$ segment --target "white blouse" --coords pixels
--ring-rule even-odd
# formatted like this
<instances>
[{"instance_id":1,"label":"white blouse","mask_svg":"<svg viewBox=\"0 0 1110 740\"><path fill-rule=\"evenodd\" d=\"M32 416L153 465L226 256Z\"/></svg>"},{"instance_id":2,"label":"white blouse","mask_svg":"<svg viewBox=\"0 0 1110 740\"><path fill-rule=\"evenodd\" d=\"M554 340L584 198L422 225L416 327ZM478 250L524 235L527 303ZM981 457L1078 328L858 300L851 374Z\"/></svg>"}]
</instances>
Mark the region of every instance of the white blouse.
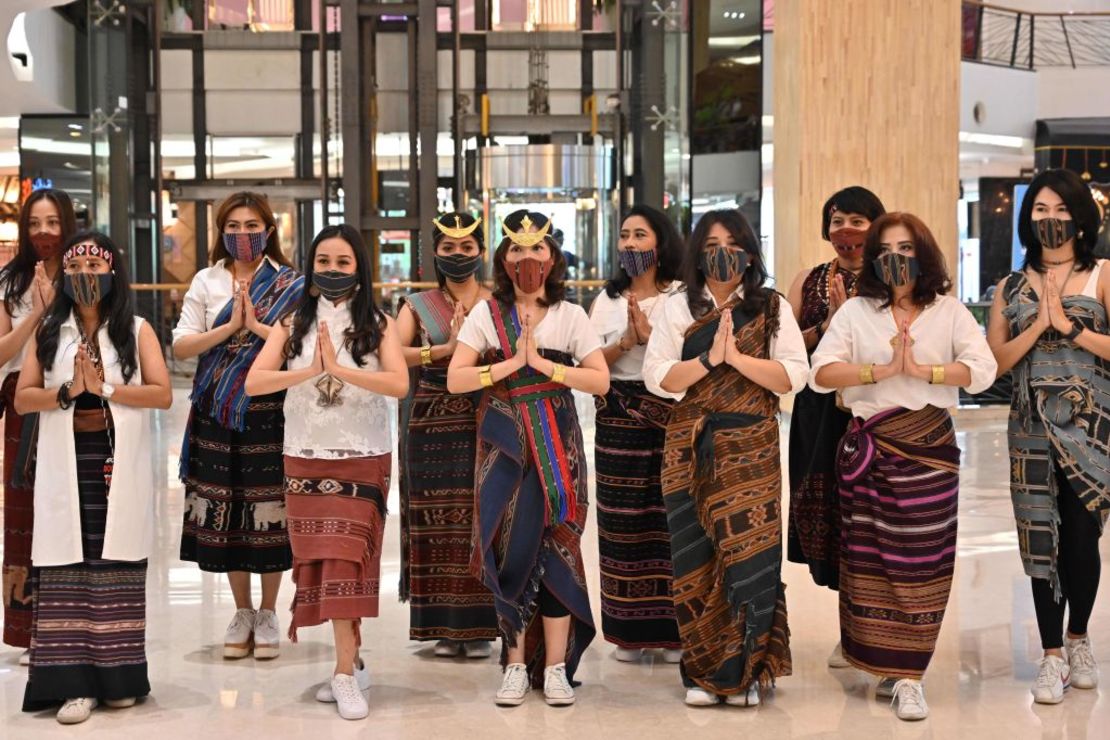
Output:
<instances>
[{"instance_id":1,"label":"white blouse","mask_svg":"<svg viewBox=\"0 0 1110 740\"><path fill-rule=\"evenodd\" d=\"M284 404L284 454L300 458L339 459L382 455L392 450L393 408L385 396L347 383L339 391L340 404L320 406L321 392L316 385L326 377L323 373L287 389ZM365 355L363 367L359 368L343 341L343 334L352 322L347 301L337 306L321 295L317 305L317 322L325 320L340 366L377 372L381 365L376 351ZM290 371L310 366L314 356L318 322L308 330L303 338L301 354L288 360L287 366Z\"/></svg>"},{"instance_id":2,"label":"white blouse","mask_svg":"<svg viewBox=\"0 0 1110 740\"><path fill-rule=\"evenodd\" d=\"M173 342L177 341L183 337L207 332L213 328L216 318L234 294L234 281L233 274L223 260L216 264L202 270L195 275L184 298L180 317L173 331ZM280 269L281 265L265 255L256 269L261 268L263 262L269 262L274 269Z\"/></svg>"},{"instance_id":3,"label":"white blouse","mask_svg":"<svg viewBox=\"0 0 1110 740\"><path fill-rule=\"evenodd\" d=\"M649 391L661 397L680 400L685 397L685 392L672 393L663 389L661 383L673 366L682 361L682 351L686 331L695 321L689 309L686 290L682 290L671 295L665 300L660 324L654 327L647 347L643 368L644 383ZM786 371L791 385L790 392L796 392L804 388L809 368L804 340L791 308L785 298L780 298L778 306L779 332L770 341L770 358L780 363ZM705 294L715 308L719 305L707 288ZM743 296L742 284L728 298Z\"/></svg>"},{"instance_id":4,"label":"white blouse","mask_svg":"<svg viewBox=\"0 0 1110 740\"><path fill-rule=\"evenodd\" d=\"M569 353L578 364L592 352L601 348L601 342L586 313L579 305L561 301L547 309L547 313L534 328L537 348ZM489 301L481 301L473 307L459 333L458 341L470 347L480 354L501 347L490 310Z\"/></svg>"},{"instance_id":5,"label":"white blouse","mask_svg":"<svg viewBox=\"0 0 1110 740\"><path fill-rule=\"evenodd\" d=\"M615 343L626 330L628 322L628 299L623 293L616 298L610 298L606 292L602 291L595 300L590 313L590 320L601 339L603 347ZM643 381L643 366L646 350L646 345L636 345L623 354L610 367L610 377L617 380L636 381ZM668 296L678 290L678 283L671 283L667 290L655 296L641 300L639 304L653 330L661 320L663 314L662 307Z\"/></svg>"},{"instance_id":6,"label":"white blouse","mask_svg":"<svg viewBox=\"0 0 1110 740\"><path fill-rule=\"evenodd\" d=\"M961 362L971 369L970 393L979 393L990 387L996 378L997 364L981 328L967 308L953 296L939 296L933 303L924 309L910 327L914 360L921 365L935 365ZM883 365L892 361L894 351L890 343L898 328L890 308L879 310L880 300L856 297L849 300L836 313L811 358L812 367L809 384L816 392L827 393L835 390L817 385L816 374L820 368L838 362ZM916 411L928 405L950 409L958 404L959 392L956 386L931 384L923 379L900 375L870 385L841 388L842 401L855 416L867 419L879 412L898 407Z\"/></svg>"},{"instance_id":7,"label":"white blouse","mask_svg":"<svg viewBox=\"0 0 1110 740\"><path fill-rule=\"evenodd\" d=\"M13 313L10 317L11 325L13 331L27 320L33 310L32 285L15 304ZM24 354L29 343L28 341L0 370L0 378L10 373L17 372L22 368Z\"/></svg>"}]
</instances>

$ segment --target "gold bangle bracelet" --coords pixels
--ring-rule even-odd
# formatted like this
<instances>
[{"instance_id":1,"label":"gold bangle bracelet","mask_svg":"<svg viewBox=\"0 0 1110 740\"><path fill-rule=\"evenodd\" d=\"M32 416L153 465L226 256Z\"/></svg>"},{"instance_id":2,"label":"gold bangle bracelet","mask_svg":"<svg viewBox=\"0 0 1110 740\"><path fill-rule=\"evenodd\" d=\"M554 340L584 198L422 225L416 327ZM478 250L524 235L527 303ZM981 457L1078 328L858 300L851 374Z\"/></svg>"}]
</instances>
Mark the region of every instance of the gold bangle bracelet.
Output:
<instances>
[{"instance_id":1,"label":"gold bangle bracelet","mask_svg":"<svg viewBox=\"0 0 1110 740\"><path fill-rule=\"evenodd\" d=\"M490 365L479 367L479 376L481 387L486 388L492 387L494 383L491 370L492 366Z\"/></svg>"},{"instance_id":2,"label":"gold bangle bracelet","mask_svg":"<svg viewBox=\"0 0 1110 740\"><path fill-rule=\"evenodd\" d=\"M566 370L567 369L565 365L558 363L554 363L552 373L550 377L553 382L561 384L564 384L565 380Z\"/></svg>"},{"instance_id":3,"label":"gold bangle bracelet","mask_svg":"<svg viewBox=\"0 0 1110 740\"><path fill-rule=\"evenodd\" d=\"M868 364L860 367L859 374L859 379L862 384L867 385L876 383L874 376L874 364Z\"/></svg>"},{"instance_id":4,"label":"gold bangle bracelet","mask_svg":"<svg viewBox=\"0 0 1110 740\"><path fill-rule=\"evenodd\" d=\"M930 383L932 384L941 385L945 383L945 369L943 365L934 365L932 368L932 373Z\"/></svg>"},{"instance_id":5,"label":"gold bangle bracelet","mask_svg":"<svg viewBox=\"0 0 1110 740\"><path fill-rule=\"evenodd\" d=\"M432 349L430 345L423 345L420 350L421 365L426 366L431 365L433 361L432 354Z\"/></svg>"}]
</instances>

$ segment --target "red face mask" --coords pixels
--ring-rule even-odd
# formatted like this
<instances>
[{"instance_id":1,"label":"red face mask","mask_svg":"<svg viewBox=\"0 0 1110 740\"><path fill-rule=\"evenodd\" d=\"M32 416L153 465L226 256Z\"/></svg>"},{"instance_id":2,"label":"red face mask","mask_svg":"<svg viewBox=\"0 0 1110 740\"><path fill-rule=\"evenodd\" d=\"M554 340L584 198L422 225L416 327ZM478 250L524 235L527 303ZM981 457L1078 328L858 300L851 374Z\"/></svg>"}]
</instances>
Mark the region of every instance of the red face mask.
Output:
<instances>
[{"instance_id":1,"label":"red face mask","mask_svg":"<svg viewBox=\"0 0 1110 740\"><path fill-rule=\"evenodd\" d=\"M542 288L554 265L554 259L549 257L546 261L528 257L514 263L506 261L503 262L504 267L513 283L522 293L529 294L534 293Z\"/></svg>"},{"instance_id":2,"label":"red face mask","mask_svg":"<svg viewBox=\"0 0 1110 740\"><path fill-rule=\"evenodd\" d=\"M841 256L848 257L856 255L863 246L867 232L868 230L846 227L830 233L829 237L831 242L836 250Z\"/></svg>"},{"instance_id":3,"label":"red face mask","mask_svg":"<svg viewBox=\"0 0 1110 740\"><path fill-rule=\"evenodd\" d=\"M30 241L34 249L39 260L47 260L55 257L58 253L63 242L61 234L54 234L46 232L40 232L30 236Z\"/></svg>"}]
</instances>

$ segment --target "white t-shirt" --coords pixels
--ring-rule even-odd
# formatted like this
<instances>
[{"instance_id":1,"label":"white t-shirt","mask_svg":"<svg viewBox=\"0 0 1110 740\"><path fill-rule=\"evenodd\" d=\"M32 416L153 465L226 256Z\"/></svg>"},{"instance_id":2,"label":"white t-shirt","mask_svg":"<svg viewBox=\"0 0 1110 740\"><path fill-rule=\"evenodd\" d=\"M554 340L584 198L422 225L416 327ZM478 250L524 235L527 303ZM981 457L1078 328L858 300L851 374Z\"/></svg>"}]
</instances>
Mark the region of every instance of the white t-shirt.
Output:
<instances>
[{"instance_id":1,"label":"white t-shirt","mask_svg":"<svg viewBox=\"0 0 1110 740\"><path fill-rule=\"evenodd\" d=\"M663 389L661 383L674 365L682 361L682 352L686 331L696 321L690 312L686 291L682 290L667 297L664 303L660 323L653 326L653 331L647 346L643 368L644 383L650 392L660 397L681 400L686 392L673 393ZM778 306L779 331L770 341L770 358L780 363L786 371L791 384L791 392L796 392L804 388L808 375L809 365L803 338L789 303L784 299L780 299ZM707 288L705 294L715 308L718 304ZM742 284L733 292L732 296L743 296Z\"/></svg>"},{"instance_id":2,"label":"white t-shirt","mask_svg":"<svg viewBox=\"0 0 1110 740\"><path fill-rule=\"evenodd\" d=\"M616 342L625 331L628 323L628 298L623 294L611 299L604 290L596 299L591 310L590 319L602 342L602 346L608 346ZM634 346L618 358L610 367L610 375L614 380L643 381L643 365L647 344ZM642 312L647 316L649 324L655 329L663 315L662 307L668 295L678 291L678 283L671 283L667 290L655 296L638 301Z\"/></svg>"},{"instance_id":3,"label":"white t-shirt","mask_svg":"<svg viewBox=\"0 0 1110 740\"><path fill-rule=\"evenodd\" d=\"M14 305L13 313L10 318L13 331L28 319L33 309L32 285ZM8 374L19 371L23 363L23 357L29 343L28 341L0 370L0 380Z\"/></svg>"},{"instance_id":4,"label":"white t-shirt","mask_svg":"<svg viewBox=\"0 0 1110 740\"><path fill-rule=\"evenodd\" d=\"M601 348L602 344L585 311L577 304L561 301L549 308L534 330L537 348L569 353L578 364L592 352ZM481 301L470 311L458 336L458 341L472 348L480 354L495 349L500 349L500 342L493 321L488 301Z\"/></svg>"},{"instance_id":5,"label":"white t-shirt","mask_svg":"<svg viewBox=\"0 0 1110 740\"><path fill-rule=\"evenodd\" d=\"M910 327L914 360L919 364L927 366L961 362L971 369L971 383L966 389L971 393L980 393L992 385L997 375L997 363L987 343L983 331L970 312L959 300L951 296L938 296L934 303L924 309ZM834 391L816 384L816 374L821 367L839 362L884 365L892 360L894 350L889 341L899 330L890 308L878 310L881 300L857 297L849 300L836 313L811 358L812 369L808 385L817 392L826 393ZM957 386L931 384L923 379L899 375L874 384L848 387L841 390L842 401L855 416L867 419L879 412L899 407L915 411L930 405L942 409L958 405L959 393Z\"/></svg>"},{"instance_id":6,"label":"white t-shirt","mask_svg":"<svg viewBox=\"0 0 1110 740\"><path fill-rule=\"evenodd\" d=\"M199 271L194 277L184 299L180 316L173 332L173 342L177 341L183 337L203 333L212 329L217 317L234 294L234 281L232 271L221 261L214 265ZM280 270L281 266L265 255L255 271L268 261L274 269Z\"/></svg>"},{"instance_id":7,"label":"white t-shirt","mask_svg":"<svg viewBox=\"0 0 1110 740\"><path fill-rule=\"evenodd\" d=\"M328 406L320 406L321 391L315 386L325 375L321 374L289 388L284 400L284 454L295 457L325 459L339 459L380 455L391 452L394 415L386 397L347 382L339 392L340 404ZM319 320L326 321L339 364L345 367L372 371L381 369L376 350L363 357L364 364L360 369L342 340L344 333L350 325L350 311L346 302L336 306L321 295L317 305L317 324L311 327L302 340L302 353L288 360L287 369L295 370L310 366L314 355Z\"/></svg>"}]
</instances>

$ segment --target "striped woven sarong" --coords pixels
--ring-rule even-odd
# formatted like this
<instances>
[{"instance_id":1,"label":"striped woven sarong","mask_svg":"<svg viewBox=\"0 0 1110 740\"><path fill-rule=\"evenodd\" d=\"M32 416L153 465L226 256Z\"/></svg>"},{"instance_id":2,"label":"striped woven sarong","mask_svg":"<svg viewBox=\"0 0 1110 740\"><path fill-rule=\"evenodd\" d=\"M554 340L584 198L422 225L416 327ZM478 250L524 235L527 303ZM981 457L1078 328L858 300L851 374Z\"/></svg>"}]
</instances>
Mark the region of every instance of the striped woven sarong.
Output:
<instances>
[{"instance_id":1,"label":"striped woven sarong","mask_svg":"<svg viewBox=\"0 0 1110 740\"><path fill-rule=\"evenodd\" d=\"M4 538L2 584L4 619L3 642L8 645L24 648L30 647L32 628L33 602L33 581L31 563L31 548L33 524L33 487L15 485L14 478L21 439L24 429L24 418L14 410L14 394L19 375L16 371L6 377L0 390L0 410L4 415L4 474L3 531Z\"/></svg>"},{"instance_id":2,"label":"striped woven sarong","mask_svg":"<svg viewBox=\"0 0 1110 740\"><path fill-rule=\"evenodd\" d=\"M781 581L781 474L776 396L723 363L693 385L675 406L666 433L662 488L667 511L674 571L673 594L684 656L682 663L683 681L719 695L743 694L754 682L765 688L792 671L784 585ZM740 352L757 357L768 358L769 338L776 330L778 294L769 294L764 313L754 316L744 312L739 302L732 302L696 321L687 332L682 359L694 358L711 345L722 311L731 309Z\"/></svg>"},{"instance_id":3,"label":"striped woven sarong","mask_svg":"<svg viewBox=\"0 0 1110 740\"><path fill-rule=\"evenodd\" d=\"M23 703L23 711L34 711L77 697L91 697L103 700L145 696L150 693L145 652L146 561L126 562L101 560L108 505L103 465L111 454L108 431L75 433L83 561L64 566L40 568L34 620L30 670Z\"/></svg>"},{"instance_id":4,"label":"striped woven sarong","mask_svg":"<svg viewBox=\"0 0 1110 740\"><path fill-rule=\"evenodd\" d=\"M565 456L562 462L577 493L572 514L556 526L550 523L547 497L531 452L520 405L510 400L509 378L485 392L479 412L475 526L471 570L493 594L503 646L500 664L507 664L507 647L515 644L517 632L524 630L525 661L534 687L542 687L545 658L543 624L536 604L541 585L570 611L571 624L564 659L568 677L572 681L582 655L596 633L589 601L580 541L587 516L587 470L582 435L571 391L566 387L545 396L554 417L553 432L559 436ZM569 365L569 354L540 349L542 356ZM499 350L488 355L484 362L499 362L505 357Z\"/></svg>"},{"instance_id":5,"label":"striped woven sarong","mask_svg":"<svg viewBox=\"0 0 1110 740\"><path fill-rule=\"evenodd\" d=\"M378 617L381 553L392 455L388 454L340 459L310 459L288 456L284 457L285 489L289 536L293 555L293 579L296 586L288 637L296 643L298 628L318 625L333 619L354 620L356 641L360 634L358 624L361 617Z\"/></svg>"},{"instance_id":6,"label":"striped woven sarong","mask_svg":"<svg viewBox=\"0 0 1110 740\"><path fill-rule=\"evenodd\" d=\"M672 572L669 531L661 491L661 474L665 428L672 404L650 394L642 382L613 380L606 396L596 398L595 466L597 487L597 519L601 573L602 629L606 640L624 648L680 648L671 589Z\"/></svg>"},{"instance_id":7,"label":"striped woven sarong","mask_svg":"<svg viewBox=\"0 0 1110 740\"><path fill-rule=\"evenodd\" d=\"M840 596L841 641L844 655L855 667L883 677L921 679L932 657L951 588L956 548L960 450L955 444L955 431L948 411L927 406L921 410L889 409L866 421L854 418L841 444L838 466L842 518Z\"/></svg>"},{"instance_id":8,"label":"striped woven sarong","mask_svg":"<svg viewBox=\"0 0 1110 740\"><path fill-rule=\"evenodd\" d=\"M449 394L446 387L447 357L430 366L417 368L413 374L411 395L400 407L402 568L400 596L410 602L410 640L494 640L497 636L497 622L491 592L469 573L474 505L474 469L477 429L476 421L478 394ZM440 289L406 297L419 323L424 344L436 345L448 342L453 311Z\"/></svg>"}]
</instances>

